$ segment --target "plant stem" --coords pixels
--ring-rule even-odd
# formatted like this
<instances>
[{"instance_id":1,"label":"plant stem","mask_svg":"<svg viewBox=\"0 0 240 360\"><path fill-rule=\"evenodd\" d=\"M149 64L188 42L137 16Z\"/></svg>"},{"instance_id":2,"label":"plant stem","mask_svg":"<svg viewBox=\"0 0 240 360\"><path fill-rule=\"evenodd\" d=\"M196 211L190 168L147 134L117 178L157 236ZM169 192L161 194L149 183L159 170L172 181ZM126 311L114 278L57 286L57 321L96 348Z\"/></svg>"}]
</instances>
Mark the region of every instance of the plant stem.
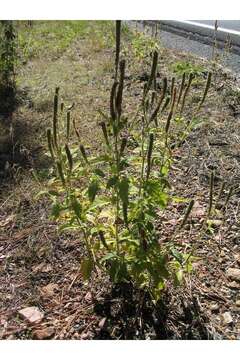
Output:
<instances>
[{"instance_id":1,"label":"plant stem","mask_svg":"<svg viewBox=\"0 0 240 360\"><path fill-rule=\"evenodd\" d=\"M120 251L119 246L119 228L118 224L119 216L119 212L120 208L119 203L119 191L117 187L116 194L116 205L115 224L115 230L116 244L117 254L118 256ZM119 182L119 158L118 141L119 127L119 123L120 117L118 116L116 120L116 128L114 140L115 158L115 162L117 174L117 179Z\"/></svg>"},{"instance_id":2,"label":"plant stem","mask_svg":"<svg viewBox=\"0 0 240 360\"><path fill-rule=\"evenodd\" d=\"M145 120L143 116L142 120L141 137L141 156L142 160L141 167L141 175L140 179L139 194L139 198L141 197L142 187L143 189L144 177L145 159L144 147L145 141Z\"/></svg>"}]
</instances>

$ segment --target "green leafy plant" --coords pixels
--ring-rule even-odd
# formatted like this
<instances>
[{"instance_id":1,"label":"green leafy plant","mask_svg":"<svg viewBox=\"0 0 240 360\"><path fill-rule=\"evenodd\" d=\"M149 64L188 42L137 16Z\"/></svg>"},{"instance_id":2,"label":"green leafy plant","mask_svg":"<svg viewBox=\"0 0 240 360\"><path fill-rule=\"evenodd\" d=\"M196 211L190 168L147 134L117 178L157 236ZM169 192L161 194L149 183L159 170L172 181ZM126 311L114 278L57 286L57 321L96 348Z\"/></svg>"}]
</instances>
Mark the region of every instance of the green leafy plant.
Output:
<instances>
[{"instance_id":1,"label":"green leafy plant","mask_svg":"<svg viewBox=\"0 0 240 360\"><path fill-rule=\"evenodd\" d=\"M135 116L130 120L124 110L124 85L126 62L119 57L120 49L120 33L118 27L115 65L116 64L115 78L110 92L109 113L99 111L99 124L103 137L102 148L95 154L85 147L75 123L71 121L70 109L65 115L63 108L59 112L59 88L55 91L52 129L47 130L48 150L54 165L48 192L53 204L52 216L60 222L60 230L76 231L82 236L86 249L86 255L81 261L81 272L84 279L89 280L94 269L98 268L108 273L112 283L131 282L136 288L148 291L154 301L158 300L168 280L180 284L184 274L191 269L192 254L187 253L176 241L175 236L185 226L194 203L191 199L181 224L167 243L162 244L157 234L157 224L160 211L164 211L171 199L170 194L169 171L172 163L171 146L175 138L171 132L175 118L183 112L190 89L192 76L178 84L172 79L169 90L167 79L163 79L163 85L160 91L156 89L156 78L158 63L158 53L155 49L152 55L152 62L149 77L143 88L141 99L137 107ZM75 132L76 140L70 144L71 129ZM200 105L204 102L206 96L204 92Z\"/></svg>"},{"instance_id":2,"label":"green leafy plant","mask_svg":"<svg viewBox=\"0 0 240 360\"><path fill-rule=\"evenodd\" d=\"M187 75L192 74L196 77L202 76L202 74L206 72L206 70L203 66L197 65L194 64L189 61L178 61L171 65L171 70L177 75L181 76L185 73Z\"/></svg>"},{"instance_id":3,"label":"green leafy plant","mask_svg":"<svg viewBox=\"0 0 240 360\"><path fill-rule=\"evenodd\" d=\"M147 57L148 58L151 53L155 50L159 49L158 41L155 39L149 36L144 35L140 32L136 32L135 36L133 37L132 44L133 52L136 59L142 60Z\"/></svg>"}]
</instances>

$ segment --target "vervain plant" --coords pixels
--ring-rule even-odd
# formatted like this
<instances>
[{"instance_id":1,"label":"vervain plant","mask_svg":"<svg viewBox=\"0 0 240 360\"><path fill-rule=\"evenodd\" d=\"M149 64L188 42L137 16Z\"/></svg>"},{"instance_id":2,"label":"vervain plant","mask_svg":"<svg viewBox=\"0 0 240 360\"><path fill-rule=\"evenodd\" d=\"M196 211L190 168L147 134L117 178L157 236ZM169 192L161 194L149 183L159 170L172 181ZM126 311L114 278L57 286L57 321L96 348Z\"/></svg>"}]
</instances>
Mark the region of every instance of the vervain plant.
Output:
<instances>
[{"instance_id":1,"label":"vervain plant","mask_svg":"<svg viewBox=\"0 0 240 360\"><path fill-rule=\"evenodd\" d=\"M156 88L156 78L158 62L158 51L153 51L151 70L134 117L129 120L124 110L124 84L126 63L124 59L120 59L120 35L117 29L116 68L115 77L110 93L109 114L99 111L101 117L99 124L103 137L103 146L96 155L86 149L75 123L71 121L69 109L64 122L64 111L59 111L59 88L55 91L52 129L48 129L47 134L49 152L54 164L53 175L48 193L53 202L52 216L62 222L60 230L69 229L79 231L86 245L86 255L81 261L81 271L84 279L89 279L93 270L99 268L108 273L112 282L130 282L136 287L148 291L154 301L158 300L168 280L180 283L184 273L189 271L192 256L182 251L172 237L164 246L157 234L157 223L159 211L164 211L170 200L168 175L171 164L171 123L179 111L182 113L190 90L192 77L190 76L185 85L185 74L179 88L173 79L168 90L167 78L163 78L160 92ZM176 231L181 231L187 221L194 202L191 200L181 225ZM71 129L75 132L78 143L74 146L69 144ZM206 96L205 91L200 106L204 101ZM60 126L60 118L62 123L66 126Z\"/></svg>"}]
</instances>

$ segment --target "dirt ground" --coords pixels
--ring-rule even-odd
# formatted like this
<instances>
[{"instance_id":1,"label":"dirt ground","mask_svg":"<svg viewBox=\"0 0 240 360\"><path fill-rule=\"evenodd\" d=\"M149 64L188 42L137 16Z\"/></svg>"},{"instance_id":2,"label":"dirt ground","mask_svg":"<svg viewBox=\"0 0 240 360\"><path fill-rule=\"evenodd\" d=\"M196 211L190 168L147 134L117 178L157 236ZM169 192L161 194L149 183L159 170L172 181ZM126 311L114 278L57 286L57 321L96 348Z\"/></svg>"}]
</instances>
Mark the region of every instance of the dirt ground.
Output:
<instances>
[{"instance_id":1,"label":"dirt ground","mask_svg":"<svg viewBox=\"0 0 240 360\"><path fill-rule=\"evenodd\" d=\"M178 236L178 241L196 247L195 254L197 258L192 273L185 281L182 287L174 288L168 286L158 306L154 309L147 298L139 311L139 293L129 286L123 285L112 287L109 281L100 273L95 274L90 284L84 282L79 271L80 260L84 250L81 240L76 234L70 233L59 234L56 223L49 219L50 205L46 198L36 198L37 193L42 190L49 179L49 162L46 156L46 128L50 125L52 116L52 101L55 86L60 86L60 94L67 105L74 103L73 115L86 146L96 150L101 144L97 122L99 118L98 109L108 111L109 96L114 66L114 48L111 42L103 36L97 43L89 32L77 38L59 55L32 58L22 65L17 80L19 92L19 107L13 115L14 135L17 141L16 156L11 156L10 163L0 175L0 339L240 339L240 279L229 275L229 268L240 269L240 225L239 221L240 169L240 86L231 72L218 66L214 74L210 92L193 129L184 143L173 149L174 161L170 175L171 193L176 196L195 199L195 208L188 226ZM180 76L180 69L174 65L189 63L198 73L193 95L189 100L189 108L196 101L211 65L202 60L160 47L159 80L164 77ZM133 40L126 32L124 52L128 55L125 88L126 97L125 112L132 114L146 79L146 60L137 61L132 52ZM232 193L225 211L217 214L208 233L200 234L199 230L205 215L209 197L209 175L213 169L215 173L214 182L214 199L216 203L222 183L227 183L218 204L223 205L232 186ZM184 212L185 204L170 203L168 209L159 215L159 240L165 242ZM31 306L36 307L45 315L39 324L29 324L19 315L19 310Z\"/></svg>"}]
</instances>

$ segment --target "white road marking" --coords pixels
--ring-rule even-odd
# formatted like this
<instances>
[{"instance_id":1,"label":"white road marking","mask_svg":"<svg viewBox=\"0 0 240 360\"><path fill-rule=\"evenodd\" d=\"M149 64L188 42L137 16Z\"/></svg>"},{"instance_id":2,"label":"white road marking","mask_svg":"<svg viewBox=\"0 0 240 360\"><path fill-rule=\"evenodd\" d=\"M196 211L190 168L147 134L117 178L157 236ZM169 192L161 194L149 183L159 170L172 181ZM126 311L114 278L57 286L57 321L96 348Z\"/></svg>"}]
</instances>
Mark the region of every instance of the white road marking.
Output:
<instances>
[{"instance_id":1,"label":"white road marking","mask_svg":"<svg viewBox=\"0 0 240 360\"><path fill-rule=\"evenodd\" d=\"M183 23L200 27L208 28L209 29L214 30L214 26L209 25L201 23L197 23L192 21L184 20L174 20L179 23ZM218 26L218 31L220 31L231 34L240 36L240 32L235 30L219 27Z\"/></svg>"}]
</instances>

